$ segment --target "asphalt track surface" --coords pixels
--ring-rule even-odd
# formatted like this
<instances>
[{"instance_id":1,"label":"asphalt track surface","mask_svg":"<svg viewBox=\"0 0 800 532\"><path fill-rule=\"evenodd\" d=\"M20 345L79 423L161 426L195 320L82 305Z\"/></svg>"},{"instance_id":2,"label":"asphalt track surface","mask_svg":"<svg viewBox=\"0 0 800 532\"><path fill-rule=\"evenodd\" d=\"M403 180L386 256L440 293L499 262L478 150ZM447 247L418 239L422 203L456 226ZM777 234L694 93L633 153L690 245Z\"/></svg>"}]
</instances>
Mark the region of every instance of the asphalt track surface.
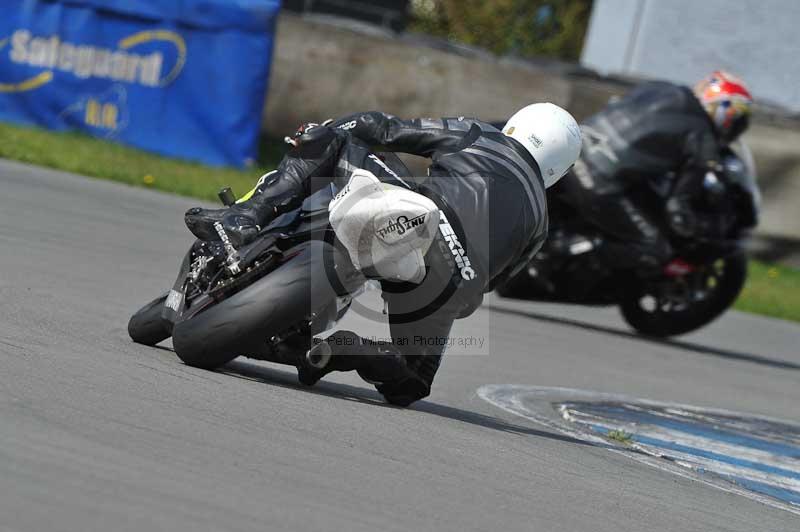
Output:
<instances>
[{"instance_id":1,"label":"asphalt track surface","mask_svg":"<svg viewBox=\"0 0 800 532\"><path fill-rule=\"evenodd\" d=\"M633 461L624 455L574 440L492 406L475 395L480 385L505 383L569 387L767 415L800 423L800 326L732 312L703 331L672 342L653 342L631 335L615 311L512 303L495 299L456 328L457 337L485 335L487 356L448 356L431 397L406 410L385 406L375 391L353 375L338 375L310 390L297 385L293 369L239 359L219 373L185 367L168 347L153 349L132 344L125 331L129 314L170 285L191 235L182 227L182 214L192 200L10 163L0 162L0 531L294 530L401 531L417 530L654 531L800 531L799 516ZM369 335L386 336L385 326L354 316L347 325Z\"/></svg>"}]
</instances>

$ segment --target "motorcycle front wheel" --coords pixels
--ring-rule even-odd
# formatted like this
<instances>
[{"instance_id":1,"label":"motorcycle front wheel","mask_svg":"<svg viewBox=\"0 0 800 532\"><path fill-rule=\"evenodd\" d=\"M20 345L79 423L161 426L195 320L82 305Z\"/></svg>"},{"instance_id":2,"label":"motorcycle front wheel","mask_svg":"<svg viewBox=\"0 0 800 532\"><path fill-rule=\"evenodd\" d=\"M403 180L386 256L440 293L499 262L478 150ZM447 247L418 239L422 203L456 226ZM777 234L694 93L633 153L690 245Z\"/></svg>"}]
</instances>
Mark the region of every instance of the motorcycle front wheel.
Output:
<instances>
[{"instance_id":1,"label":"motorcycle front wheel","mask_svg":"<svg viewBox=\"0 0 800 532\"><path fill-rule=\"evenodd\" d=\"M134 314L130 319L128 325L128 332L131 339L137 343L149 346L154 346L160 342L167 339L171 336L171 325L167 320L163 319L161 315L167 296L168 295L164 294L150 302Z\"/></svg>"},{"instance_id":2,"label":"motorcycle front wheel","mask_svg":"<svg viewBox=\"0 0 800 532\"><path fill-rule=\"evenodd\" d=\"M742 252L716 261L704 266L689 274L675 278L667 278L648 284L626 296L620 304L621 313L628 324L641 334L654 337L668 337L684 334L700 328L708 324L718 317L732 305L742 290L747 277L747 256Z\"/></svg>"}]
</instances>

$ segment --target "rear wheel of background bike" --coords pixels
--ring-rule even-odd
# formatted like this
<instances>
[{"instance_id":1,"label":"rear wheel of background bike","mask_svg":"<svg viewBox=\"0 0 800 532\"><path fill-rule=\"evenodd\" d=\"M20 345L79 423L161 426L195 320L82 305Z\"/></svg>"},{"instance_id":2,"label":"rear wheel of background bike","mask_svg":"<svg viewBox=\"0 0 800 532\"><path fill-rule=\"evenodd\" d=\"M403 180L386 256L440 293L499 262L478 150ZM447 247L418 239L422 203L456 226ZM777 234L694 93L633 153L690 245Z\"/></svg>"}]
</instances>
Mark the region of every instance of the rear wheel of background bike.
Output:
<instances>
[{"instance_id":1,"label":"rear wheel of background bike","mask_svg":"<svg viewBox=\"0 0 800 532\"><path fill-rule=\"evenodd\" d=\"M155 299L143 307L130 318L128 326L128 333L132 340L137 343L150 346L154 346L160 342L167 339L171 336L170 323L162 318L161 314L167 295L165 294Z\"/></svg>"},{"instance_id":2,"label":"rear wheel of background bike","mask_svg":"<svg viewBox=\"0 0 800 532\"><path fill-rule=\"evenodd\" d=\"M743 252L706 265L687 275L674 278L665 278L650 284L644 289L625 298L619 306L625 320L635 329L644 335L656 337L666 337L688 333L706 325L718 317L733 304L743 287L747 276L747 257Z\"/></svg>"},{"instance_id":3,"label":"rear wheel of background bike","mask_svg":"<svg viewBox=\"0 0 800 532\"><path fill-rule=\"evenodd\" d=\"M497 286L496 291L501 297L512 299L526 300L535 299L540 290L536 283L536 280L532 277L528 271L528 266L501 285Z\"/></svg>"}]
</instances>

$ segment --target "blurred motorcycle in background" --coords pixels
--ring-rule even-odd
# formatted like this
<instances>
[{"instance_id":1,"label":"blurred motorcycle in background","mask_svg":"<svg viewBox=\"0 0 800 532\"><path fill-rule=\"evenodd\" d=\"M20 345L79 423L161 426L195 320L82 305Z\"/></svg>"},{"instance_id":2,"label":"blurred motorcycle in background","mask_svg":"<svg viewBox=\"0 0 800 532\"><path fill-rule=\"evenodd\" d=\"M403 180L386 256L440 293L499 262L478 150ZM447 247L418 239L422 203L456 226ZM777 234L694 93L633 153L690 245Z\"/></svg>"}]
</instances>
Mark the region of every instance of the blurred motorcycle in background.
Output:
<instances>
[{"instance_id":1,"label":"blurred motorcycle in background","mask_svg":"<svg viewBox=\"0 0 800 532\"><path fill-rule=\"evenodd\" d=\"M744 246L749 231L757 224L760 205L760 193L755 178L753 159L747 147L740 141L722 153L717 171L706 174L701 196L694 199L694 210L704 214L712 229L686 239L670 231L670 241L675 252L673 259L655 276L617 268L609 259L603 260L598 252L607 238L586 220L560 196L558 185L548 190L548 205L550 216L550 232L544 247L522 271L496 290L500 296L517 299L590 305L619 306L623 317L637 332L654 337L667 337L687 333L709 324L734 303L745 283L747 274L747 257ZM669 177L658 180L641 180L646 184L634 193L638 204L664 219L667 229L665 206L670 187Z\"/></svg>"}]
</instances>

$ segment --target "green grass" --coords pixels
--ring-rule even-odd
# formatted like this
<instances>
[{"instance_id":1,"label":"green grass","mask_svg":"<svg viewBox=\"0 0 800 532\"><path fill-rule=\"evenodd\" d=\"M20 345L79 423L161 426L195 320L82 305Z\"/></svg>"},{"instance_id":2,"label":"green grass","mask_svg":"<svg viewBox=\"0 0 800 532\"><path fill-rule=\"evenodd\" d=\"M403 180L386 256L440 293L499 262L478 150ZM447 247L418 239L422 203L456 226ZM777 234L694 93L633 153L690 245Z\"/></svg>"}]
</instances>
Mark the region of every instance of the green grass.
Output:
<instances>
[{"instance_id":1,"label":"green grass","mask_svg":"<svg viewBox=\"0 0 800 532\"><path fill-rule=\"evenodd\" d=\"M748 280L742 293L735 304L735 308L742 311L800 322L800 270L778 265L764 263L757 261L751 261L749 265Z\"/></svg>"},{"instance_id":2,"label":"green grass","mask_svg":"<svg viewBox=\"0 0 800 532\"><path fill-rule=\"evenodd\" d=\"M244 171L228 168L213 168L199 164L159 156L121 145L93 138L77 133L56 133L34 128L21 127L0 123L0 157L36 164L77 173L209 200L216 200L216 194L221 187L229 185L239 197L252 187L258 177L276 165L285 151L281 142L265 140L261 143L258 163L254 168ZM751 261L747 285L734 307L743 311L800 322L800 270Z\"/></svg>"},{"instance_id":3,"label":"green grass","mask_svg":"<svg viewBox=\"0 0 800 532\"><path fill-rule=\"evenodd\" d=\"M0 157L125 183L130 185L146 187L204 199L215 200L219 189L228 184L239 197L252 188L259 176L276 165L283 153L282 144L265 139L261 144L257 166L245 171L231 168L215 168L196 163L160 156L118 144L94 138L78 133L56 133L35 128L21 127L0 123Z\"/></svg>"},{"instance_id":4,"label":"green grass","mask_svg":"<svg viewBox=\"0 0 800 532\"><path fill-rule=\"evenodd\" d=\"M633 441L633 435L621 429L612 429L607 433L607 438L618 442L627 445L631 444Z\"/></svg>"}]
</instances>

